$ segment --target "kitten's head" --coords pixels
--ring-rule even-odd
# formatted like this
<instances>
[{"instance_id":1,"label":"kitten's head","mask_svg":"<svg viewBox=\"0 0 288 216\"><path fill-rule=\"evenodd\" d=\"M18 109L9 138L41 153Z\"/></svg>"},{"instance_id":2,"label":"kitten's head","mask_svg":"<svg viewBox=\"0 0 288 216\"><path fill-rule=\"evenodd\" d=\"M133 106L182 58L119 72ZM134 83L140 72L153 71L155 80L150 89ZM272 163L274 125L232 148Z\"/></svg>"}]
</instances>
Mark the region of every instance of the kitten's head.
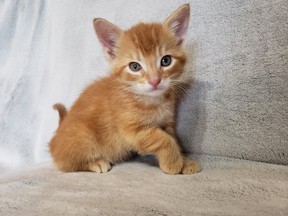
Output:
<instances>
[{"instance_id":1,"label":"kitten's head","mask_svg":"<svg viewBox=\"0 0 288 216\"><path fill-rule=\"evenodd\" d=\"M179 8L162 24L158 23L146 24L141 23L133 27L126 31L121 30L120 28L105 20L99 18L94 20L94 27L99 40L104 50L105 55L111 64L112 72L124 82L126 83L130 90L138 94L152 96L157 96L161 95L175 83L183 72L183 68L186 61L186 56L183 47L183 40L188 28L190 13L190 8L187 3Z\"/></svg>"}]
</instances>

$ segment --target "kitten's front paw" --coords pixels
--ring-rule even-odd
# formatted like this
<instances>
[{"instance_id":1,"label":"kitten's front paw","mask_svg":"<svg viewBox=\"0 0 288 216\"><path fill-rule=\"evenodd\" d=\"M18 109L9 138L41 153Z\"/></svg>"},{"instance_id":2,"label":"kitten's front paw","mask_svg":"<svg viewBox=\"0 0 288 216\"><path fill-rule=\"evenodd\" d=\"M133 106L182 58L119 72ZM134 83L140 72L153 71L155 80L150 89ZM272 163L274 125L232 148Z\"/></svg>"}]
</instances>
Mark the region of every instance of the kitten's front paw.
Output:
<instances>
[{"instance_id":1,"label":"kitten's front paw","mask_svg":"<svg viewBox=\"0 0 288 216\"><path fill-rule=\"evenodd\" d=\"M184 175L196 173L201 171L201 168L199 164L195 161L191 160L187 158L185 158L184 164L182 170L181 169L181 174L185 174Z\"/></svg>"},{"instance_id":2,"label":"kitten's front paw","mask_svg":"<svg viewBox=\"0 0 288 216\"><path fill-rule=\"evenodd\" d=\"M97 160L99 161L91 162L89 164L89 171L90 171L98 173L105 173L111 170L112 167L111 166L110 162L106 160Z\"/></svg>"},{"instance_id":3,"label":"kitten's front paw","mask_svg":"<svg viewBox=\"0 0 288 216\"><path fill-rule=\"evenodd\" d=\"M160 163L160 167L161 169L164 173L173 175L178 174L180 173L183 166L183 160L184 159L180 158L178 159L174 162L162 162Z\"/></svg>"}]
</instances>

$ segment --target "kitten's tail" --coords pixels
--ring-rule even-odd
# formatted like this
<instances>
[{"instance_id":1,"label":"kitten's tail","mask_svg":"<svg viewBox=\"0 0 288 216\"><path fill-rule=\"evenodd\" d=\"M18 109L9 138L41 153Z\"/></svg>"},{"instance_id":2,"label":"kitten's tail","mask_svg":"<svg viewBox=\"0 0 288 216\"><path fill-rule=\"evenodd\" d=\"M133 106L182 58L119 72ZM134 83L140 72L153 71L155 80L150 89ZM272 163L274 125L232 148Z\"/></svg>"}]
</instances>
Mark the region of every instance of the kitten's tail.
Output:
<instances>
[{"instance_id":1,"label":"kitten's tail","mask_svg":"<svg viewBox=\"0 0 288 216\"><path fill-rule=\"evenodd\" d=\"M64 105L60 103L57 103L53 105L53 108L56 110L58 110L59 116L59 125L60 125L62 121L63 121L67 114L67 110L65 106Z\"/></svg>"}]
</instances>

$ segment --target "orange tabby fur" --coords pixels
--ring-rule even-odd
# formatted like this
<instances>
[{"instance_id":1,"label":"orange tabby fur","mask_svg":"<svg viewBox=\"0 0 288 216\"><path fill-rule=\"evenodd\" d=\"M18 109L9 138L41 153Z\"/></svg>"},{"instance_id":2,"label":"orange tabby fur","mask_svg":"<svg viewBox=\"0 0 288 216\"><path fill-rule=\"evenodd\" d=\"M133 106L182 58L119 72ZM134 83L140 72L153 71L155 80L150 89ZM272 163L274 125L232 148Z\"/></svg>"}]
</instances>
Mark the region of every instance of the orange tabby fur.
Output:
<instances>
[{"instance_id":1,"label":"orange tabby fur","mask_svg":"<svg viewBox=\"0 0 288 216\"><path fill-rule=\"evenodd\" d=\"M94 19L94 25L97 36L102 44L107 57L111 64L111 74L104 78L97 80L85 89L68 113L63 105L58 104L53 107L59 111L61 123L50 143L50 151L55 163L59 169L66 172L81 171L107 172L111 169L111 165L121 161L130 156L132 151L141 154L155 154L159 161L159 165L163 172L170 174L188 174L198 172L200 169L197 163L184 157L175 137L175 119L176 87L187 59L181 44L183 39L174 34L169 25L170 20L189 11L189 5L183 5L162 24L157 23L149 24L141 23L124 32L104 19ZM156 94L154 90L142 94L136 85L150 86L146 83L154 79L160 79L159 89L163 85L163 90ZM168 54L173 57L173 65L169 68L157 67L157 58ZM144 62L145 67L137 75L128 71L128 64L135 61ZM105 37L101 38L102 31L107 31L107 27L111 29L115 41L111 43ZM165 87L165 81L170 85Z\"/></svg>"}]
</instances>

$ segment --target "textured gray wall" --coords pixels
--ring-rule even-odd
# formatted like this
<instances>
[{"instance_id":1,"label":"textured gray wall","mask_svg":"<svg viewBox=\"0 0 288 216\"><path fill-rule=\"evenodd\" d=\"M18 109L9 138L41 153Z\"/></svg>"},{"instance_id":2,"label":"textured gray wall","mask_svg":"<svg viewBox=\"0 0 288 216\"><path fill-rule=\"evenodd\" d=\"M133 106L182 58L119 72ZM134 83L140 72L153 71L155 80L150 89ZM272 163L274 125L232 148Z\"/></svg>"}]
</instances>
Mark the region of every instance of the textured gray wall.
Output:
<instances>
[{"instance_id":1,"label":"textured gray wall","mask_svg":"<svg viewBox=\"0 0 288 216\"><path fill-rule=\"evenodd\" d=\"M207 0L205 1L191 1L192 13L190 32L190 47L189 51L192 58L188 70L194 73L196 79L184 101L181 105L178 130L179 136L187 151L270 162L288 164L288 38L288 0L279 1L261 0L254 1L244 0L223 1Z\"/></svg>"}]
</instances>

